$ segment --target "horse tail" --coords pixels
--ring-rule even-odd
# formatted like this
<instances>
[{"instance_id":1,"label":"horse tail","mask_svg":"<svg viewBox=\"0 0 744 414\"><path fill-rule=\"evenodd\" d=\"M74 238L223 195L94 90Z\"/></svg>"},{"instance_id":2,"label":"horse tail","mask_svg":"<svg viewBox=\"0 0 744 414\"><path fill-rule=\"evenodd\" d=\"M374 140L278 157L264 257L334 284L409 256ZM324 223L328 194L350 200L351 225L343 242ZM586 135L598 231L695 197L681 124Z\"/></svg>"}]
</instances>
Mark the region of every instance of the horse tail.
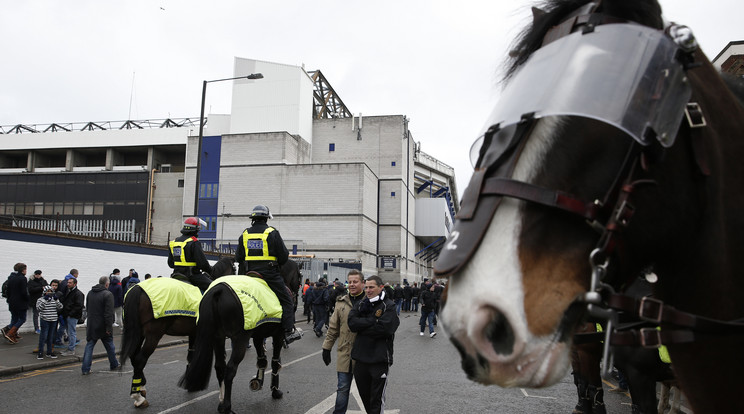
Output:
<instances>
[{"instance_id":1,"label":"horse tail","mask_svg":"<svg viewBox=\"0 0 744 414\"><path fill-rule=\"evenodd\" d=\"M128 291L123 304L123 331L120 349L120 365L125 365L127 358L132 358L141 346L142 338L142 330L139 309L142 295L145 294L142 288L136 285Z\"/></svg>"},{"instance_id":2,"label":"horse tail","mask_svg":"<svg viewBox=\"0 0 744 414\"><path fill-rule=\"evenodd\" d=\"M192 359L183 375L179 380L178 385L190 392L198 391L206 389L209 384L211 376L211 367L214 355L214 339L217 333L217 326L219 319L217 307L218 306L220 289L216 287L207 292L202 299L199 306L199 319L196 330L194 348Z\"/></svg>"}]
</instances>

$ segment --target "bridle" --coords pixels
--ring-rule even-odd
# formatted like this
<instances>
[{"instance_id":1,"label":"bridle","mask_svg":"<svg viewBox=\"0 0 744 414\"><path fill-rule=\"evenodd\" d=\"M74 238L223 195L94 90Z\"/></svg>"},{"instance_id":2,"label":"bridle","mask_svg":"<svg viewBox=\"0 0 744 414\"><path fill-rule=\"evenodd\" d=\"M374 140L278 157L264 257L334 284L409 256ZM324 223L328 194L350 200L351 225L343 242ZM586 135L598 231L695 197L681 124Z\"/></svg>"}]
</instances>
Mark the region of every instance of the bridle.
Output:
<instances>
[{"instance_id":1,"label":"bridle","mask_svg":"<svg viewBox=\"0 0 744 414\"><path fill-rule=\"evenodd\" d=\"M634 216L632 197L638 186L655 185L654 181L641 177L656 160L654 154L663 149L655 137L648 137L649 146L633 140L611 184L602 199L586 200L567 192L543 187L511 178L520 155L537 120L534 113L527 113L516 123L503 127L499 124L492 125L484 134L473 178L463 198L456 228L443 248L448 255L442 255L435 271L439 275L449 275L462 268L479 244L496 210L505 196L561 210L581 217L601 235L588 260L592 270L590 289L578 300L586 304L588 313L594 320L604 321L605 327L603 331L605 370L612 368L610 345L635 345L650 348L657 348L663 345L694 342L702 336L744 333L744 321L722 321L683 312L652 297L636 298L616 292L617 288L630 280L610 280L610 257L623 257L623 233ZM614 17L596 13L599 6L597 2L584 6L548 32L543 40L543 46L575 32L590 33L599 25L624 22ZM689 102L682 108L691 132L693 153L702 175L710 174L706 155L698 137L706 122L697 103ZM676 57L684 71L695 67L693 55L696 45L691 35L679 37L674 34L681 26L669 26L666 31L680 48ZM620 312L625 316L635 318L637 322L619 327ZM460 239L460 234L479 235L470 239ZM488 151L496 143L500 152ZM651 136L655 131L643 131ZM663 330L656 329L663 324Z\"/></svg>"}]
</instances>

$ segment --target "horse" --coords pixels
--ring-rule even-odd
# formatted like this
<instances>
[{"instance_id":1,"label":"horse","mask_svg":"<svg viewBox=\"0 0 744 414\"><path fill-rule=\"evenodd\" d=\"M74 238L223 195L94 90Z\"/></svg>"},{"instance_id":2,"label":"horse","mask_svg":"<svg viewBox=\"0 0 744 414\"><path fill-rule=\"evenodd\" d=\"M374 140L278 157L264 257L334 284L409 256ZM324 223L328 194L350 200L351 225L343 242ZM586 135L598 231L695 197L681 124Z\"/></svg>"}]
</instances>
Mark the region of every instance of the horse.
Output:
<instances>
[{"instance_id":1,"label":"horse","mask_svg":"<svg viewBox=\"0 0 744 414\"><path fill-rule=\"evenodd\" d=\"M291 295L294 305L294 310L296 313L298 302L298 294L300 287L301 275L298 264L293 259L289 259L284 264L280 266L280 273L291 293Z\"/></svg>"},{"instance_id":2,"label":"horse","mask_svg":"<svg viewBox=\"0 0 744 414\"><path fill-rule=\"evenodd\" d=\"M274 399L282 399L283 393L279 388L279 371L281 367L281 351L284 341L284 331L281 325L281 306L269 288L264 284L265 288L276 302L274 306L280 311L272 318L266 317L268 311L266 302L262 302L259 295L261 286L235 287L227 284L233 280L227 280L226 283L218 283L211 285L200 302L193 359L177 384L190 392L203 390L209 385L211 364L214 356L216 374L220 387L218 413L232 413L231 397L233 381L251 338L258 354L257 365L257 375L250 382L251 391L259 391L263 385L265 371L268 365L264 342L266 338L272 338L273 344L271 367L271 392ZM262 311L264 319L251 329L246 329L244 309L238 296L238 290L249 298L245 306ZM249 272L249 276L235 276L247 281L261 278L257 272ZM228 336L231 340L231 355L227 364L225 343Z\"/></svg>"},{"instance_id":3,"label":"horse","mask_svg":"<svg viewBox=\"0 0 744 414\"><path fill-rule=\"evenodd\" d=\"M744 109L684 26L664 24L659 3L652 0L547 0L541 10L533 9L533 22L518 38L506 73L502 95L483 133L470 152L476 168L463 197L455 224L434 266L435 276L450 278L440 316L468 377L482 383L516 387L545 387L560 381L568 370L574 331L589 312L607 321L613 344L667 345L681 389L695 412L744 412L744 400L735 398L743 363L744 282L738 260L744 256L744 198L740 193L744 171ZM630 300L621 294L623 285L650 265L658 276L654 300ZM619 335L612 322L617 309L633 310L639 317L661 326L661 331L650 329Z\"/></svg>"},{"instance_id":4,"label":"horse","mask_svg":"<svg viewBox=\"0 0 744 414\"><path fill-rule=\"evenodd\" d=\"M195 315L187 316L183 314L154 318L153 304L142 286L138 284L128 291L123 304L124 320L121 347L121 365L123 366L128 358L132 361L133 375L130 396L134 401L135 408L145 408L149 406L146 396L146 378L144 374L144 369L149 358L155 350L163 335L180 336L188 336L189 346L187 361L191 360L196 324ZM223 257L212 267L212 274L219 277L235 273L234 264L234 259L230 257ZM177 285L172 290L174 294L180 294L180 289L199 289L185 282L177 281L184 286ZM176 279L166 278L154 278L145 282L157 284L173 283Z\"/></svg>"}]
</instances>

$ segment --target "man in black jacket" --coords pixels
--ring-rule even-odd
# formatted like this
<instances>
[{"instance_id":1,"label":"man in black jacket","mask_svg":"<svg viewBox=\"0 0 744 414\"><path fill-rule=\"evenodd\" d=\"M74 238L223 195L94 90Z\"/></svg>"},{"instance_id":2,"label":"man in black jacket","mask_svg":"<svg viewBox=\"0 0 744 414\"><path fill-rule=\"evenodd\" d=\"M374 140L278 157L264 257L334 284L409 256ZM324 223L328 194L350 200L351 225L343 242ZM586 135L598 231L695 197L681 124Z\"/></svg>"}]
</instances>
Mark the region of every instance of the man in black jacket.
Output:
<instances>
[{"instance_id":1,"label":"man in black jacket","mask_svg":"<svg viewBox=\"0 0 744 414\"><path fill-rule=\"evenodd\" d=\"M67 351L60 353L64 356L75 356L75 347L77 343L76 331L77 321L81 318L84 305L84 295L77 287L77 277L67 278L67 291L62 301L63 305L62 314L66 320L68 339L68 344Z\"/></svg>"},{"instance_id":2,"label":"man in black jacket","mask_svg":"<svg viewBox=\"0 0 744 414\"><path fill-rule=\"evenodd\" d=\"M353 375L356 381L359 393L367 413L381 413L384 409L385 391L389 368L393 362L393 349L394 335L400 323L394 303L384 291L384 284L379 276L370 276L365 283L365 291L366 297L362 300L350 311L348 321L349 329L357 334L351 353L351 357L355 362Z\"/></svg>"},{"instance_id":3,"label":"man in black jacket","mask_svg":"<svg viewBox=\"0 0 744 414\"><path fill-rule=\"evenodd\" d=\"M280 273L279 267L287 262L289 254L279 231L267 224L267 220L272 217L267 206L257 204L251 214L252 226L244 230L238 240L238 245L236 251L235 260L239 265L237 274L244 275L251 271L258 272L277 297L282 307L282 325L285 331L285 342L288 344L301 338L302 333L295 328L294 305L289 291Z\"/></svg>"},{"instance_id":4,"label":"man in black jacket","mask_svg":"<svg viewBox=\"0 0 744 414\"><path fill-rule=\"evenodd\" d=\"M48 285L47 281L43 278L41 270L35 270L34 275L28 280L27 285L29 296L29 307L31 308L35 333L40 335L39 320L39 312L36 307L36 301L42 296L44 288Z\"/></svg>"},{"instance_id":5,"label":"man in black jacket","mask_svg":"<svg viewBox=\"0 0 744 414\"><path fill-rule=\"evenodd\" d=\"M108 290L109 284L109 279L106 275L99 278L99 284L95 285L87 295L86 304L88 314L86 336L87 342L83 356L82 367L82 375L90 374L93 352L96 343L100 338L107 352L111 370L116 370L119 366L115 352L115 348L112 335L114 319L114 298L112 293Z\"/></svg>"},{"instance_id":6,"label":"man in black jacket","mask_svg":"<svg viewBox=\"0 0 744 414\"><path fill-rule=\"evenodd\" d=\"M3 336L12 344L17 343L20 338L17 333L19 328L25 323L29 298L26 276L27 266L23 263L18 263L14 265L14 271L9 276L7 280L8 286L8 296L7 301L11 317L10 324L2 329Z\"/></svg>"}]
</instances>

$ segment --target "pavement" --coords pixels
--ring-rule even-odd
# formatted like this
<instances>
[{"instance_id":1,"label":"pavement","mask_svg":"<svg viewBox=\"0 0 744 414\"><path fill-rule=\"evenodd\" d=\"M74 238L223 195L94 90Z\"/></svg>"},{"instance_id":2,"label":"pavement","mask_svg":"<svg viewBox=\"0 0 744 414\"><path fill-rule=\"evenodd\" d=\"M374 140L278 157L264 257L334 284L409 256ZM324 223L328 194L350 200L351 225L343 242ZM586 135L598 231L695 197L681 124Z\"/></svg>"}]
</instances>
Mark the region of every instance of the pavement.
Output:
<instances>
[{"instance_id":1,"label":"pavement","mask_svg":"<svg viewBox=\"0 0 744 414\"><path fill-rule=\"evenodd\" d=\"M4 337L0 337L0 377L14 375L78 362L82 363L83 354L86 343L86 329L85 325L78 325L77 330L77 337L80 341L75 349L75 355L69 356L59 355L56 359L46 358L38 361L36 350L38 346L39 335L31 331L21 332L22 339L16 344L10 344ZM188 339L184 337L174 337L166 335L159 341L158 348L162 347L188 343ZM99 340L94 348L93 359L106 358L107 354L102 344ZM119 326L118 328L114 328L114 342L117 354L119 356L122 330ZM54 352L58 354L68 350L65 348L54 348Z\"/></svg>"}]
</instances>

